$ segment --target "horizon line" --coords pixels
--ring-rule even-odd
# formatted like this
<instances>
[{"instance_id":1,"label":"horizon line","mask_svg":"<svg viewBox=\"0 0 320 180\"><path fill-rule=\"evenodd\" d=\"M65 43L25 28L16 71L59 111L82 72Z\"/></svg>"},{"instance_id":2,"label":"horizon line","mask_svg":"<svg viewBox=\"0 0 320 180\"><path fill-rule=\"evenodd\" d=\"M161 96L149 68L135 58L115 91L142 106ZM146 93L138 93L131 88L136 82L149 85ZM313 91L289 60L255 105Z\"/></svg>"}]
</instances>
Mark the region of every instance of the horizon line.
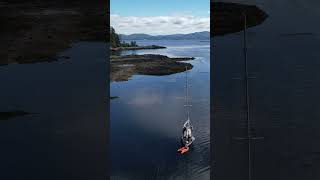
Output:
<instances>
[{"instance_id":1,"label":"horizon line","mask_svg":"<svg viewBox=\"0 0 320 180\"><path fill-rule=\"evenodd\" d=\"M156 35L155 33L155 35L144 33L134 33L130 34L118 33L120 35L130 35L141 34L153 36L158 36L173 35L184 35L196 33L203 32L209 32L210 34L210 30L206 30L208 31L198 31L187 33L181 33L167 34L160 34Z\"/></svg>"}]
</instances>

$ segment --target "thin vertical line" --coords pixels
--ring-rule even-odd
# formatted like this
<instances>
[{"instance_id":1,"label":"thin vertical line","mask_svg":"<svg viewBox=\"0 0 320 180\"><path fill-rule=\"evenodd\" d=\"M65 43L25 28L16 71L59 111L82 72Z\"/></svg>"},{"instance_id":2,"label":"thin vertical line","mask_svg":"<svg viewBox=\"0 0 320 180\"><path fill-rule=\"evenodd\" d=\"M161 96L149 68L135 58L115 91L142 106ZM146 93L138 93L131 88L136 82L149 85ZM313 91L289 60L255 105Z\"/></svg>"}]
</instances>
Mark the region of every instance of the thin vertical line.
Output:
<instances>
[{"instance_id":1,"label":"thin vertical line","mask_svg":"<svg viewBox=\"0 0 320 180\"><path fill-rule=\"evenodd\" d=\"M244 62L245 68L245 84L246 102L246 114L247 126L248 144L248 176L249 180L251 180L252 179L251 174L252 176L251 167L251 135L250 116L250 106L249 91L248 78L248 74L247 49L246 33L247 23L246 15L244 12L244 56L245 64Z\"/></svg>"},{"instance_id":2,"label":"thin vertical line","mask_svg":"<svg viewBox=\"0 0 320 180\"><path fill-rule=\"evenodd\" d=\"M186 98L185 102L186 100L186 105L185 105L187 109L187 120L191 119L189 117L190 114L189 111L189 105L190 107L188 97L189 96L188 85L188 68L186 65L186 77L185 75L186 79Z\"/></svg>"}]
</instances>

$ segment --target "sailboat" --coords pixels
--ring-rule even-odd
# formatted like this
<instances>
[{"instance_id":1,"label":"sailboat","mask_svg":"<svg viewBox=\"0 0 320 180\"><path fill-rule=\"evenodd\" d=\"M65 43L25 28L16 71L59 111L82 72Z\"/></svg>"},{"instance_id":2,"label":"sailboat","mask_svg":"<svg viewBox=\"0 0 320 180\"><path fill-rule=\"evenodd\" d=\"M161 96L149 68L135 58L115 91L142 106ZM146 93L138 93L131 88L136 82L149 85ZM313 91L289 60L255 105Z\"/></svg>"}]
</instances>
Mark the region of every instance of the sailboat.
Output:
<instances>
[{"instance_id":1,"label":"sailboat","mask_svg":"<svg viewBox=\"0 0 320 180\"><path fill-rule=\"evenodd\" d=\"M187 113L187 119L185 123L183 125L183 135L182 133L181 141L184 147L188 147L192 144L195 139L195 138L192 133L193 129L193 127L191 123L190 116L190 109L191 105L189 104L189 100L188 79L188 69L186 66L186 95L185 100L186 104L185 105Z\"/></svg>"}]
</instances>

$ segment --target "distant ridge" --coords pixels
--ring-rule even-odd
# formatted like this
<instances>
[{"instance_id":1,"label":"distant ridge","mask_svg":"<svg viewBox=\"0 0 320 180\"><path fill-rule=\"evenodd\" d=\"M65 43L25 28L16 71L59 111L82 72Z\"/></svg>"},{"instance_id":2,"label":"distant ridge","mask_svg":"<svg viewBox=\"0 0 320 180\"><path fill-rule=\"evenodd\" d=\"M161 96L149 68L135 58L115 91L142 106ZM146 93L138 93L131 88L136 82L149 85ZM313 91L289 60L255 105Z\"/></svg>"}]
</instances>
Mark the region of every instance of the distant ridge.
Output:
<instances>
[{"instance_id":1,"label":"distant ridge","mask_svg":"<svg viewBox=\"0 0 320 180\"><path fill-rule=\"evenodd\" d=\"M120 34L120 39L123 40L196 40L194 39L201 40L206 40L210 39L210 32L206 31L201 31L203 32L198 32L186 34L181 34L163 35L156 35L156 36L145 34L134 34L128 35Z\"/></svg>"}]
</instances>

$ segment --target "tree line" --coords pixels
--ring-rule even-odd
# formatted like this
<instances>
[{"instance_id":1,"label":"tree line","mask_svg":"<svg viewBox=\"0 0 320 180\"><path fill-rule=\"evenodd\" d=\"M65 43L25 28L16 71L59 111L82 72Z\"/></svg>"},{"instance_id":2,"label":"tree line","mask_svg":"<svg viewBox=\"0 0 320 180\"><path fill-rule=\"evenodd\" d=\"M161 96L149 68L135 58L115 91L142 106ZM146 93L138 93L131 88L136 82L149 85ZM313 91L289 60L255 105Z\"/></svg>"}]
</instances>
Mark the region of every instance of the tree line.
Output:
<instances>
[{"instance_id":1,"label":"tree line","mask_svg":"<svg viewBox=\"0 0 320 180\"><path fill-rule=\"evenodd\" d=\"M124 41L121 42L120 36L118 35L113 27L111 27L110 30L110 40L111 46L112 48L121 47L136 47L138 46L136 42L137 41L132 41L129 43L127 43Z\"/></svg>"}]
</instances>

